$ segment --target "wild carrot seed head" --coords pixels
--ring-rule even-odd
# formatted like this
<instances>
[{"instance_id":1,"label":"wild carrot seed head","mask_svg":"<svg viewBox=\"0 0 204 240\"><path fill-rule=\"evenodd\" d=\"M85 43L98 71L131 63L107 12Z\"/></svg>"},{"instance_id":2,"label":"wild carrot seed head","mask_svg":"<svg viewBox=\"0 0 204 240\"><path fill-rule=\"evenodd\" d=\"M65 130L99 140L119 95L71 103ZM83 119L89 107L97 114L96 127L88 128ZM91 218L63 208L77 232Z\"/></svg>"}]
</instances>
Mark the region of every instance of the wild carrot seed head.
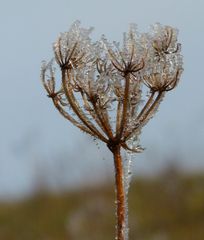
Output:
<instances>
[{"instance_id":1,"label":"wild carrot seed head","mask_svg":"<svg viewBox=\"0 0 204 240\"><path fill-rule=\"evenodd\" d=\"M140 149L138 143L139 136L142 128L154 115L158 108L160 103L166 92L171 90L177 86L183 69L183 64L181 52L181 46L177 41L177 37L178 31L170 26L163 26L160 24L155 24L151 29L149 33L139 33L135 24L130 25L128 32L123 34L123 40L121 44L116 42L110 43L104 36L98 41L94 43L91 40L90 35L92 28L86 29L81 27L80 22L78 20L71 26L69 31L61 34L53 45L54 55L54 59L48 63L43 63L41 71L41 76L43 84L48 94L52 99L59 112L67 119L83 131L101 140L109 145L118 144L125 149L138 152ZM59 65L61 72L61 86L59 90L56 90L56 78L54 69L56 64Z\"/></svg>"}]
</instances>

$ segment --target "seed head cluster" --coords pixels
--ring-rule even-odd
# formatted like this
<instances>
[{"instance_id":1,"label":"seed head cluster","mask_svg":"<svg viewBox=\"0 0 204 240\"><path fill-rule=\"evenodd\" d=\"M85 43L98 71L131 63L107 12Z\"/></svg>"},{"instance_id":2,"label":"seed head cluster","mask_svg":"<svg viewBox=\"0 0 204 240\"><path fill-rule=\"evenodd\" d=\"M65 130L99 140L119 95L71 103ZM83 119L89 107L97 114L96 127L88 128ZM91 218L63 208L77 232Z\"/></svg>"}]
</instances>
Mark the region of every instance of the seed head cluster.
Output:
<instances>
[{"instance_id":1,"label":"seed head cluster","mask_svg":"<svg viewBox=\"0 0 204 240\"><path fill-rule=\"evenodd\" d=\"M111 151L118 145L127 151L140 152L142 149L139 144L139 137L142 127L153 117L166 93L176 87L179 81L183 68L183 64L181 52L181 46L177 41L177 30L169 26L163 26L159 24L152 25L149 33L139 33L135 24L131 24L127 33L124 33L122 43L115 42L111 43L103 35L99 41L93 42L90 37L93 28L88 29L82 28L78 20L70 27L69 32L61 33L53 45L54 57L50 62L43 62L41 70L41 78L48 95L61 115L84 132L106 143ZM56 80L59 76L59 82Z\"/></svg>"}]
</instances>

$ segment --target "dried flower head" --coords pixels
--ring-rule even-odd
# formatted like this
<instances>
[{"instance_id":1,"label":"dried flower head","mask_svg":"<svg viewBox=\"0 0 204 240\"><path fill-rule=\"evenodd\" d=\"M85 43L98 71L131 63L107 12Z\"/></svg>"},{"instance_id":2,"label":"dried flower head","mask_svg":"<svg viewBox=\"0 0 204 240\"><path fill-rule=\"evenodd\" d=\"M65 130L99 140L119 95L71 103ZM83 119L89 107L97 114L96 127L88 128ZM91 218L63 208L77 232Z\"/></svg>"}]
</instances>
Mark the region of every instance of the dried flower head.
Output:
<instances>
[{"instance_id":1,"label":"dried flower head","mask_svg":"<svg viewBox=\"0 0 204 240\"><path fill-rule=\"evenodd\" d=\"M88 29L81 28L80 26L80 22L76 21L71 27L69 31L61 34L53 45L54 55L55 53L55 59L57 63L62 68L60 69L64 69L79 68L77 67L82 66L91 60L88 58L92 58L93 50L90 46L91 46L91 40L89 36L93 29L92 28Z\"/></svg>"},{"instance_id":2,"label":"dried flower head","mask_svg":"<svg viewBox=\"0 0 204 240\"><path fill-rule=\"evenodd\" d=\"M182 57L180 53L180 44L177 43L177 30L170 27L157 24L152 27L152 31L148 34L140 34L135 25L131 24L128 33L124 33L123 43L121 44L114 42L111 45L104 36L98 43L92 43L89 35L93 29L83 29L78 21L71 26L70 31L60 34L53 46L55 57L49 64L43 63L41 73L43 84L48 94L53 100L55 105L61 114L82 130L101 140L110 146L120 143L121 147L137 152L141 150L138 144L134 142L136 138L138 142L138 135L141 129L153 115L157 109L160 102L166 91L172 90L178 84L182 70ZM56 92L55 87L55 83L54 64L57 63L61 69L62 77L62 88ZM148 87L150 93L147 101L142 93L144 84ZM136 146L131 149L130 145Z\"/></svg>"},{"instance_id":3,"label":"dried flower head","mask_svg":"<svg viewBox=\"0 0 204 240\"><path fill-rule=\"evenodd\" d=\"M155 24L149 33L140 34L137 30L136 25L131 24L128 33L124 33L122 44L114 42L110 44L104 36L98 41L93 43L89 36L93 29L86 29L81 27L78 21L71 26L69 31L61 34L53 45L54 57L49 63L43 62L41 72L41 79L46 90L60 114L84 132L104 142L113 153L115 166L117 193L117 215L118 219L117 230L117 240L124 240L124 228L125 220L124 211L125 205L123 172L120 154L120 149L122 148L131 152L141 152L142 149L139 144L139 136L144 125L153 117L159 106L166 92L176 88L183 70L182 65L181 45L177 41L177 30L169 26L163 26L159 24ZM56 82L55 65L58 65L61 72L60 88L56 91Z\"/></svg>"}]
</instances>

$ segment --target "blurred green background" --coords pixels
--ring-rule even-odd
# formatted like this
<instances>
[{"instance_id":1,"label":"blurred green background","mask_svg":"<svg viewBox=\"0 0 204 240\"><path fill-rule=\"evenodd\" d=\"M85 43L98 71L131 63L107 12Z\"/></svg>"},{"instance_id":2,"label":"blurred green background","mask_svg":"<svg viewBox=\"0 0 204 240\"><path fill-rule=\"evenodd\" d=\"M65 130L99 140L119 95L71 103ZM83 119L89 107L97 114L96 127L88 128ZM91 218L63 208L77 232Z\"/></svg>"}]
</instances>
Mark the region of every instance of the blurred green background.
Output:
<instances>
[{"instance_id":1,"label":"blurred green background","mask_svg":"<svg viewBox=\"0 0 204 240\"><path fill-rule=\"evenodd\" d=\"M39 192L33 196L22 201L1 203L0 206L0 239L5 240L63 240L67 239L72 240L109 240L114 239L114 206L114 188L113 183L66 192L52 194L45 191ZM129 201L129 213L130 239L139 240L204 240L204 174L200 174L188 175L180 173L175 169L169 168L157 177L149 178L138 178L133 181L130 188Z\"/></svg>"}]
</instances>

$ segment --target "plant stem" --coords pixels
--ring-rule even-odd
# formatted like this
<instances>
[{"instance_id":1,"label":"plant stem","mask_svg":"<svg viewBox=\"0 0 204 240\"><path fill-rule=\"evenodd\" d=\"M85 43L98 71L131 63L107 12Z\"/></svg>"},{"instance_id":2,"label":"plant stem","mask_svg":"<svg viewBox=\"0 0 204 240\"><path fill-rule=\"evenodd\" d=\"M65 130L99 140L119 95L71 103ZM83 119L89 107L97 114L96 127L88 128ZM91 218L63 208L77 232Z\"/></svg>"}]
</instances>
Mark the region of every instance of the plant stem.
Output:
<instances>
[{"instance_id":1,"label":"plant stem","mask_svg":"<svg viewBox=\"0 0 204 240\"><path fill-rule=\"evenodd\" d=\"M125 195L123 183L123 169L122 160L120 152L120 146L115 146L113 150L112 150L114 157L115 175L116 194L116 198L117 214L117 228L116 239L119 240L124 240L125 220Z\"/></svg>"}]
</instances>

